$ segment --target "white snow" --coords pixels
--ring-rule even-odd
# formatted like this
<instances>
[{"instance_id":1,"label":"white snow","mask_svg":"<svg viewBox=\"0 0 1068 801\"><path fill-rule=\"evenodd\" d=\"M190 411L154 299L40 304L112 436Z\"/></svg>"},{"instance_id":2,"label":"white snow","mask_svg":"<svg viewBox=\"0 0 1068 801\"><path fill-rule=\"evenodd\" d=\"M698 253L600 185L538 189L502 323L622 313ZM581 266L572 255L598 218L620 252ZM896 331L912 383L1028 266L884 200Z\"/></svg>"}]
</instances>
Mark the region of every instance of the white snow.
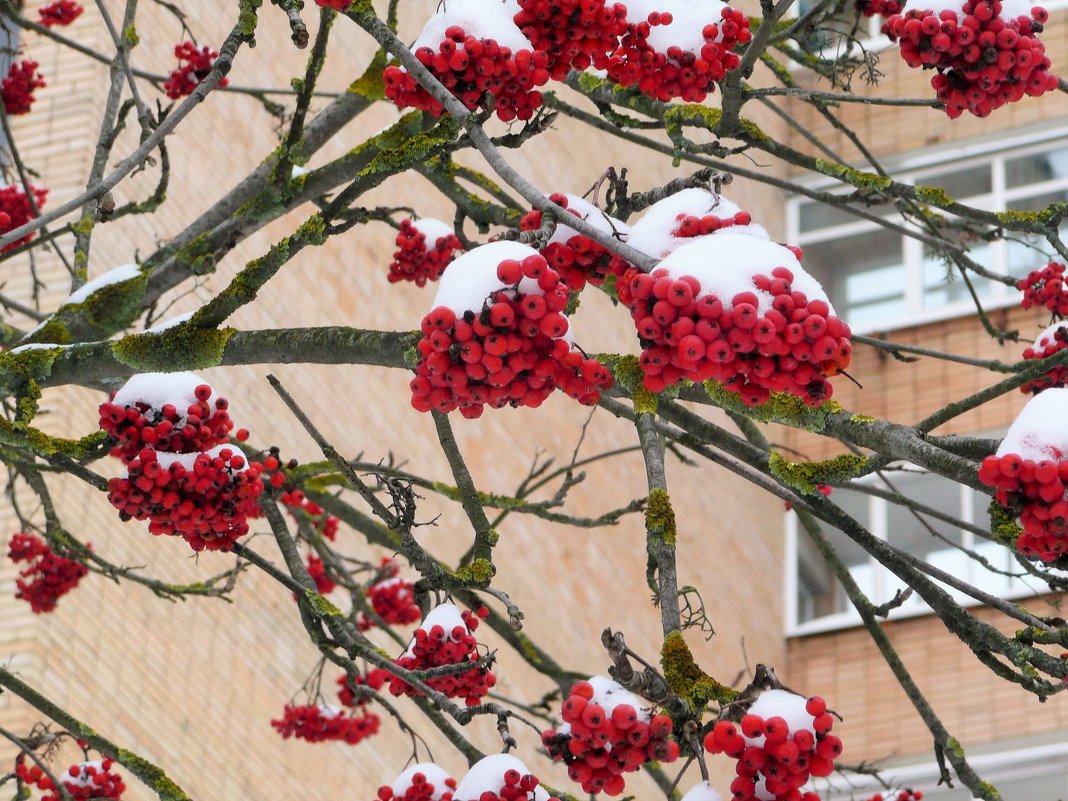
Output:
<instances>
[{"instance_id":1,"label":"white snow","mask_svg":"<svg viewBox=\"0 0 1068 801\"><path fill-rule=\"evenodd\" d=\"M599 704L609 716L616 707L627 703L637 712L639 719L647 722L651 717L645 703L642 698L627 690L621 685L612 679L602 675L592 676L588 681L593 686L594 694L590 702Z\"/></svg>"},{"instance_id":2,"label":"white snow","mask_svg":"<svg viewBox=\"0 0 1068 801\"><path fill-rule=\"evenodd\" d=\"M519 9L518 3L513 0L447 0L428 22L410 50L414 51L425 46L437 52L439 44L445 39L445 30L454 25L462 27L466 34L482 39L495 39L499 45L508 47L514 53L522 49L533 51L533 46L512 20Z\"/></svg>"},{"instance_id":3,"label":"white snow","mask_svg":"<svg viewBox=\"0 0 1068 801\"><path fill-rule=\"evenodd\" d=\"M61 305L65 306L84 302L96 291L106 286L119 283L136 278L142 273L139 266L135 264L125 264L104 273L96 278L89 281L69 296Z\"/></svg>"},{"instance_id":4,"label":"white snow","mask_svg":"<svg viewBox=\"0 0 1068 801\"><path fill-rule=\"evenodd\" d=\"M521 261L529 256L539 254L533 248L517 242L499 241L479 246L457 257L443 272L432 307L446 306L460 317L465 311L481 312L484 301L493 293L508 287L497 278L497 268L500 262L511 259ZM519 291L524 294L544 294L533 279L524 278L519 285Z\"/></svg>"},{"instance_id":5,"label":"white snow","mask_svg":"<svg viewBox=\"0 0 1068 801\"><path fill-rule=\"evenodd\" d=\"M309 169L300 165L293 165L291 172L291 178L296 178L304 175L309 173Z\"/></svg>"},{"instance_id":6,"label":"white snow","mask_svg":"<svg viewBox=\"0 0 1068 801\"><path fill-rule=\"evenodd\" d=\"M813 716L806 711L807 698L785 690L777 690L773 689L762 692L748 710L749 714L758 715L766 720L772 717L781 717L787 721L791 735L802 730L806 730L815 735ZM765 740L764 733L754 737L745 737L747 746L762 746Z\"/></svg>"},{"instance_id":7,"label":"white snow","mask_svg":"<svg viewBox=\"0 0 1068 801\"><path fill-rule=\"evenodd\" d=\"M93 781L86 773L85 768L91 767L98 771L103 771L103 760L94 760L77 764L80 769L77 778L71 776L69 770L63 772L63 774L57 777L62 783L79 788L93 786Z\"/></svg>"},{"instance_id":8,"label":"white snow","mask_svg":"<svg viewBox=\"0 0 1068 801\"><path fill-rule=\"evenodd\" d=\"M471 767L459 784L453 794L454 801L478 801L483 792L498 793L504 784L504 774L510 770L516 770L522 775L528 775L532 773L521 760L509 754L496 754L484 758ZM539 786L534 793L536 801L543 801L549 797L547 792Z\"/></svg>"},{"instance_id":9,"label":"white snow","mask_svg":"<svg viewBox=\"0 0 1068 801\"><path fill-rule=\"evenodd\" d=\"M435 625L440 625L450 638L452 632L457 626L462 627L465 631L469 631L459 609L453 603L441 603L428 613L418 628L429 633ZM414 636L405 654L410 656L413 652L415 641Z\"/></svg>"},{"instance_id":10,"label":"white snow","mask_svg":"<svg viewBox=\"0 0 1068 801\"><path fill-rule=\"evenodd\" d=\"M67 346L52 343L30 343L18 346L10 350L9 353L14 354L36 350L43 350L60 348L61 349L67 347Z\"/></svg>"},{"instance_id":11,"label":"white snow","mask_svg":"<svg viewBox=\"0 0 1068 801\"><path fill-rule=\"evenodd\" d=\"M431 796L431 801L440 801L441 797L449 788L445 781L451 778L450 774L435 763L418 763L405 769L394 781L391 786L395 798L402 799L405 793L412 785L413 776L417 773L421 773L434 788L434 792Z\"/></svg>"},{"instance_id":12,"label":"white snow","mask_svg":"<svg viewBox=\"0 0 1068 801\"><path fill-rule=\"evenodd\" d=\"M963 12L964 0L907 0L901 12L902 16L911 10L930 11L937 15L946 10L955 12L959 18ZM1005 20L1013 20L1021 16L1031 19L1031 10L1032 4L1027 0L1002 0L1000 16Z\"/></svg>"},{"instance_id":13,"label":"white snow","mask_svg":"<svg viewBox=\"0 0 1068 801\"><path fill-rule=\"evenodd\" d=\"M181 464L188 471L192 471L197 458L203 454L213 459L220 454L223 449L228 450L234 455L242 455L239 449L232 445L219 445L207 451L187 453L173 453L158 451L156 453L157 460L161 467L168 469L174 464Z\"/></svg>"},{"instance_id":14,"label":"white snow","mask_svg":"<svg viewBox=\"0 0 1068 801\"><path fill-rule=\"evenodd\" d=\"M700 218L712 214L724 219L732 217L742 209L725 197L699 188L690 188L670 196L650 206L631 229L628 241L630 245L654 258L664 258L681 245L692 240L673 236L673 231L677 228L679 215L688 215ZM765 230L761 238L768 238ZM726 231L738 231L735 227ZM748 226L764 230L758 226Z\"/></svg>"},{"instance_id":15,"label":"white snow","mask_svg":"<svg viewBox=\"0 0 1068 801\"><path fill-rule=\"evenodd\" d=\"M1032 397L1021 411L1010 427L997 451L997 456L1016 454L1025 459L1063 461L1068 453L1068 388L1050 388Z\"/></svg>"},{"instance_id":16,"label":"white snow","mask_svg":"<svg viewBox=\"0 0 1068 801\"><path fill-rule=\"evenodd\" d=\"M322 704L317 706L321 717L331 719L335 718L341 715L343 710L337 706Z\"/></svg>"},{"instance_id":17,"label":"white snow","mask_svg":"<svg viewBox=\"0 0 1068 801\"><path fill-rule=\"evenodd\" d=\"M598 207L580 197L568 194L566 197L568 214L575 212L579 218L587 222L594 228L611 236L617 236L621 241L626 242L629 232L629 226L621 221L611 217ZM559 221L553 235L548 243L565 243L580 233L563 223L569 215L565 215L562 221Z\"/></svg>"},{"instance_id":18,"label":"white snow","mask_svg":"<svg viewBox=\"0 0 1068 801\"><path fill-rule=\"evenodd\" d=\"M116 394L112 402L121 406L133 406L140 401L155 410L159 410L167 403L174 405L180 416L184 415L189 406L197 402L195 391L196 387L206 383L203 378L191 372L176 372L172 373L143 373L132 376Z\"/></svg>"},{"instance_id":19,"label":"white snow","mask_svg":"<svg viewBox=\"0 0 1068 801\"><path fill-rule=\"evenodd\" d=\"M708 23L722 24L721 12L728 4L715 0L626 0L627 18L634 23L646 21L651 12L671 12L673 19L671 24L651 27L648 43L657 51L665 54L670 47L676 46L698 54L705 43L703 29ZM716 40L723 39L721 33Z\"/></svg>"},{"instance_id":20,"label":"white snow","mask_svg":"<svg viewBox=\"0 0 1068 801\"><path fill-rule=\"evenodd\" d=\"M1057 341L1054 335L1057 330L1068 328L1068 320L1054 323L1040 333L1035 339L1032 347L1037 352L1042 352L1047 347L1056 344Z\"/></svg>"},{"instance_id":21,"label":"white snow","mask_svg":"<svg viewBox=\"0 0 1068 801\"><path fill-rule=\"evenodd\" d=\"M805 293L809 300L819 299L830 303L819 282L804 271L793 253L781 245L753 237L725 232L716 236L700 237L679 247L658 265L676 279L688 275L697 279L701 286L699 295L714 294L721 300L725 309L732 309L732 298L740 292L752 292L758 297L758 312L764 315L771 307L774 298L769 292L757 289L752 282L753 275L761 274L770 275L773 268L781 266L789 269L793 274L792 290Z\"/></svg>"},{"instance_id":22,"label":"white snow","mask_svg":"<svg viewBox=\"0 0 1068 801\"><path fill-rule=\"evenodd\" d=\"M170 318L148 329L143 333L156 334L161 333L184 323L191 319L195 312L193 311Z\"/></svg>"},{"instance_id":23,"label":"white snow","mask_svg":"<svg viewBox=\"0 0 1068 801\"><path fill-rule=\"evenodd\" d=\"M682 801L722 801L721 795L716 790L711 787L710 783L706 781L702 781L696 785L684 795Z\"/></svg>"},{"instance_id":24,"label":"white snow","mask_svg":"<svg viewBox=\"0 0 1068 801\"><path fill-rule=\"evenodd\" d=\"M433 248L438 240L454 234L454 227L440 220L428 217L425 217L418 220L413 221L412 226L426 237L426 244L428 249Z\"/></svg>"}]
</instances>

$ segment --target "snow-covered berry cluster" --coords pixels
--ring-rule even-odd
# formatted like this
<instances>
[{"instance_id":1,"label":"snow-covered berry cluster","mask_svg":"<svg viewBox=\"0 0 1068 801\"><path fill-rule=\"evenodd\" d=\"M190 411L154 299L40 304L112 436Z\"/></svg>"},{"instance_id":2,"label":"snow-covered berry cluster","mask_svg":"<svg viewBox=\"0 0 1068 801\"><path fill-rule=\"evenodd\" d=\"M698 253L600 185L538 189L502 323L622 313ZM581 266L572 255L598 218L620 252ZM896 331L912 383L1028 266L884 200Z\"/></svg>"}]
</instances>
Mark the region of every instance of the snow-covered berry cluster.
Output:
<instances>
[{"instance_id":1,"label":"snow-covered berry cluster","mask_svg":"<svg viewBox=\"0 0 1068 801\"><path fill-rule=\"evenodd\" d=\"M192 397L182 397L178 404L169 402L152 387L158 376L154 374L143 374L131 378L124 388L99 407L99 426L118 443L109 452L113 456L129 463L145 446L172 453L192 453L206 450L229 441L229 435L234 425L228 413L229 402L224 398L215 396L209 384L199 383L193 387ZM170 387L183 380L191 382L197 379L190 373L175 374L167 383Z\"/></svg>"},{"instance_id":2,"label":"snow-covered berry cluster","mask_svg":"<svg viewBox=\"0 0 1068 801\"><path fill-rule=\"evenodd\" d=\"M548 55L546 68L553 80L563 80L571 69L584 70L592 65L595 69L606 69L610 54L618 48L619 41L627 29L627 7L622 4L605 0L517 0L521 10L513 17L515 23L529 40L534 49Z\"/></svg>"},{"instance_id":3,"label":"snow-covered berry cluster","mask_svg":"<svg viewBox=\"0 0 1068 801\"><path fill-rule=\"evenodd\" d=\"M877 792L865 801L922 801L924 794L922 791L916 791L906 788L881 792Z\"/></svg>"},{"instance_id":4,"label":"snow-covered berry cluster","mask_svg":"<svg viewBox=\"0 0 1068 801\"><path fill-rule=\"evenodd\" d=\"M376 796L377 801L452 801L454 792L457 787L457 781L442 768L434 763L418 763L409 767L396 778L392 784L379 787Z\"/></svg>"},{"instance_id":5,"label":"snow-covered berry cluster","mask_svg":"<svg viewBox=\"0 0 1068 801\"><path fill-rule=\"evenodd\" d=\"M431 218L422 218L418 220L405 219L401 222L396 241L398 249L393 255L387 278L389 282L410 281L421 287L429 281L437 281L459 251L463 251L463 245L451 226L444 222Z\"/></svg>"},{"instance_id":6,"label":"snow-covered berry cluster","mask_svg":"<svg viewBox=\"0 0 1068 801\"><path fill-rule=\"evenodd\" d=\"M282 719L271 720L271 725L286 739L293 737L311 742L338 741L353 745L377 733L382 721L378 715L368 712L359 715L353 714L346 714L339 708L327 705L297 705L286 704Z\"/></svg>"},{"instance_id":7,"label":"snow-covered berry cluster","mask_svg":"<svg viewBox=\"0 0 1068 801\"><path fill-rule=\"evenodd\" d=\"M607 66L608 77L624 86L636 86L643 94L662 101L680 98L688 102L700 103L714 90L715 84L740 65L740 57L732 51L738 45L752 40L748 16L719 2L698 4L685 0L627 0L627 29Z\"/></svg>"},{"instance_id":8,"label":"snow-covered berry cluster","mask_svg":"<svg viewBox=\"0 0 1068 801\"><path fill-rule=\"evenodd\" d=\"M542 103L542 94L536 89L549 81L548 58L545 52L535 51L511 19L511 13L504 4L482 0L452 0L428 21L412 48L414 55L468 110L478 108L487 92L492 98L495 114L504 121L529 119ZM401 108L414 107L435 115L442 114L442 106L403 67L391 65L383 73L386 96Z\"/></svg>"},{"instance_id":9,"label":"snow-covered berry cluster","mask_svg":"<svg viewBox=\"0 0 1068 801\"><path fill-rule=\"evenodd\" d=\"M415 601L414 582L399 576L399 567L392 559L384 558L378 572L378 578L366 590L367 597L375 613L388 625L406 625L417 622L422 618L422 613ZM362 615L359 623L361 630L368 630L376 624L370 617Z\"/></svg>"},{"instance_id":10,"label":"snow-covered berry cluster","mask_svg":"<svg viewBox=\"0 0 1068 801\"><path fill-rule=\"evenodd\" d=\"M891 40L899 42L901 56L911 68L936 69L931 83L948 116L956 118L966 111L983 118L1007 103L1020 100L1025 95L1038 96L1057 87L1057 78L1050 73L1050 60L1037 36L1049 15L1044 9L1021 0L966 0L960 5L952 1L943 9L933 10L930 0L908 0L901 12L888 19L886 30Z\"/></svg>"},{"instance_id":11,"label":"snow-covered berry cluster","mask_svg":"<svg viewBox=\"0 0 1068 801\"><path fill-rule=\"evenodd\" d=\"M1068 551L1068 501L1065 490L1068 485L1068 428L1063 411L1068 403L1068 388L1050 388L1032 397L1011 426L995 454L984 459L977 474L981 483L995 489L995 499L1013 515L1018 517L1023 530L1015 545L1021 554L1048 562L1056 561Z\"/></svg>"},{"instance_id":12,"label":"snow-covered berry cluster","mask_svg":"<svg viewBox=\"0 0 1068 801\"><path fill-rule=\"evenodd\" d=\"M556 271L567 288L573 291L581 291L587 282L596 285L602 284L609 275L621 276L630 266L628 262L598 243L572 229L563 222L558 223L545 248L540 251L551 268ZM610 216L589 202L577 196L554 193L549 198L555 203L606 234L625 242L629 228L625 223ZM531 210L520 220L520 230L537 230L542 226L543 216L540 210Z\"/></svg>"},{"instance_id":13,"label":"snow-covered berry cluster","mask_svg":"<svg viewBox=\"0 0 1068 801\"><path fill-rule=\"evenodd\" d=\"M89 799L111 799L115 801L121 798L126 786L120 774L111 771L113 760L105 759L84 762L73 765L65 772L57 777L68 792L76 801L85 801ZM20 754L16 762L15 773L27 785L34 786L47 792L40 801L59 801L62 797L52 781L37 764L27 765L24 754Z\"/></svg>"},{"instance_id":14,"label":"snow-covered berry cluster","mask_svg":"<svg viewBox=\"0 0 1068 801\"><path fill-rule=\"evenodd\" d=\"M1027 276L1019 280L1015 286L1025 294L1020 304L1023 309L1045 306L1055 317L1068 317L1068 290L1065 285L1065 265L1051 260L1045 267L1031 271Z\"/></svg>"},{"instance_id":15,"label":"snow-covered berry cluster","mask_svg":"<svg viewBox=\"0 0 1068 801\"><path fill-rule=\"evenodd\" d=\"M407 652L395 661L397 665L408 670L426 670L439 667L477 662L479 658L477 641L473 633L478 627L480 620L489 614L485 606L473 613L467 610L461 611L452 603L443 603L434 608L415 631ZM427 686L452 698L463 698L468 706L477 705L495 683L496 677L486 666L474 665L470 670L426 679ZM396 676L390 678L390 692L394 695L419 695L418 691Z\"/></svg>"},{"instance_id":16,"label":"snow-covered berry cluster","mask_svg":"<svg viewBox=\"0 0 1068 801\"><path fill-rule=\"evenodd\" d=\"M714 378L752 407L766 402L771 391L792 393L814 406L826 401L832 392L828 379L848 367L851 354L849 326L837 318L819 284L802 270L795 251L757 238L726 233L697 239L673 252L651 275L631 270L617 286L621 300L629 306L643 349L640 360L645 388L656 393L686 378L697 382Z\"/></svg>"},{"instance_id":17,"label":"snow-covered berry cluster","mask_svg":"<svg viewBox=\"0 0 1068 801\"><path fill-rule=\"evenodd\" d=\"M484 758L473 765L457 786L452 795L453 801L559 801L540 786L538 778L517 758L508 754L496 754Z\"/></svg>"},{"instance_id":18,"label":"snow-covered berry cluster","mask_svg":"<svg viewBox=\"0 0 1068 801\"><path fill-rule=\"evenodd\" d=\"M739 211L730 216L723 218L715 214L711 214L700 217L683 214L676 219L678 223L672 234L679 239L694 238L711 234L721 230L736 226L747 226L751 224L752 220L750 213L745 211Z\"/></svg>"},{"instance_id":19,"label":"snow-covered berry cluster","mask_svg":"<svg viewBox=\"0 0 1068 801\"><path fill-rule=\"evenodd\" d=\"M337 682L339 686L338 695L339 702L344 706L353 708L367 705L369 701L367 694L355 688L364 687L374 691L381 689L389 680L390 673L383 669L376 668L370 670L365 674L360 674L348 676L344 675L338 677Z\"/></svg>"},{"instance_id":20,"label":"snow-covered berry cluster","mask_svg":"<svg viewBox=\"0 0 1068 801\"><path fill-rule=\"evenodd\" d=\"M175 46L174 53L179 62L179 66L171 72L169 79L162 85L169 99L177 99L191 94L212 69L219 53L206 45L199 49L192 42L186 41ZM224 77L217 85L226 86L228 82Z\"/></svg>"},{"instance_id":21,"label":"snow-covered berry cluster","mask_svg":"<svg viewBox=\"0 0 1068 801\"><path fill-rule=\"evenodd\" d=\"M1061 320L1055 323L1039 334L1034 343L1023 351L1023 359L1028 360L1039 360L1047 358L1068 347L1068 321ZM1061 365L1055 366L1039 377L1022 385L1020 388L1023 393L1037 393L1052 387L1063 387L1068 385L1068 366Z\"/></svg>"},{"instance_id":22,"label":"snow-covered berry cluster","mask_svg":"<svg viewBox=\"0 0 1068 801\"><path fill-rule=\"evenodd\" d=\"M5 234L25 224L37 216L34 212L34 204L39 210L43 205L48 193L47 189L29 185L33 200L33 206L22 185L14 185L0 186L0 235ZM37 233L32 232L0 248L0 253L12 250L30 241Z\"/></svg>"},{"instance_id":23,"label":"snow-covered berry cluster","mask_svg":"<svg viewBox=\"0 0 1068 801\"><path fill-rule=\"evenodd\" d=\"M27 562L16 579L16 597L29 603L34 613L50 612L55 609L59 598L75 588L82 578L89 573L83 564L55 553L47 543L35 535L23 531L13 535L9 544L8 556L14 563Z\"/></svg>"},{"instance_id":24,"label":"snow-covered berry cluster","mask_svg":"<svg viewBox=\"0 0 1068 801\"><path fill-rule=\"evenodd\" d=\"M901 13L904 3L900 0L856 0L855 4L858 11L866 17L883 16L881 17L888 18Z\"/></svg>"},{"instance_id":25,"label":"snow-covered berry cluster","mask_svg":"<svg viewBox=\"0 0 1068 801\"><path fill-rule=\"evenodd\" d=\"M641 699L608 677L596 676L587 681L576 682L571 688L569 696L563 703L561 713L564 723L559 729L544 731L542 741L551 757L567 764L569 778L581 785L584 792L592 794L603 792L611 796L619 795L625 787L624 773L637 771L646 761L671 762L677 759L679 752L678 744L671 738L672 720L664 714L652 714L642 706Z\"/></svg>"},{"instance_id":26,"label":"snow-covered berry cluster","mask_svg":"<svg viewBox=\"0 0 1068 801\"><path fill-rule=\"evenodd\" d=\"M259 516L258 499L264 488L260 475L266 467L258 462L250 462L227 441L231 425L225 399L215 398L210 386L193 373L149 374L135 375L100 408L100 425L120 441L112 452L127 465L127 475L110 479L108 499L119 510L121 519L148 520L152 534L182 536L194 550L230 550L234 542L248 531L248 518Z\"/></svg>"},{"instance_id":27,"label":"snow-covered berry cluster","mask_svg":"<svg viewBox=\"0 0 1068 801\"><path fill-rule=\"evenodd\" d=\"M7 75L0 85L0 99L2 99L5 111L9 115L21 115L29 113L35 100L34 93L35 89L45 87L46 83L41 74L37 72L38 62L30 60L24 60L20 62L13 62L9 68Z\"/></svg>"},{"instance_id":28,"label":"snow-covered berry cluster","mask_svg":"<svg viewBox=\"0 0 1068 801\"><path fill-rule=\"evenodd\" d=\"M737 760L737 776L731 785L734 801L820 801L816 792L800 792L810 777L826 777L834 770L834 761L842 751L841 739L831 733L834 719L822 698L814 697L808 699L785 690L772 689L761 693L738 723L721 719L705 737L704 748L714 754L722 753Z\"/></svg>"},{"instance_id":29,"label":"snow-covered berry cluster","mask_svg":"<svg viewBox=\"0 0 1068 801\"><path fill-rule=\"evenodd\" d=\"M83 13L84 8L73 0L54 0L40 7L39 12L40 24L49 28L56 26L68 26Z\"/></svg>"},{"instance_id":30,"label":"snow-covered berry cluster","mask_svg":"<svg viewBox=\"0 0 1068 801\"><path fill-rule=\"evenodd\" d=\"M626 241L632 247L656 259L662 259L693 239L725 233L746 235L765 240L770 238L764 228L752 222L751 215L724 196L701 188L689 188L655 202L629 230Z\"/></svg>"},{"instance_id":31,"label":"snow-covered berry cluster","mask_svg":"<svg viewBox=\"0 0 1068 801\"><path fill-rule=\"evenodd\" d=\"M418 344L419 361L411 385L413 406L420 411L436 410L446 412L458 409L466 417L480 417L485 405L498 409L508 405L538 407L557 387L586 406L598 403L600 390L611 385L612 375L604 366L573 348L569 321L564 314L569 294L559 276L535 250L519 243L502 241L481 246L456 259L443 275L433 310L422 320L423 337Z\"/></svg>"}]
</instances>

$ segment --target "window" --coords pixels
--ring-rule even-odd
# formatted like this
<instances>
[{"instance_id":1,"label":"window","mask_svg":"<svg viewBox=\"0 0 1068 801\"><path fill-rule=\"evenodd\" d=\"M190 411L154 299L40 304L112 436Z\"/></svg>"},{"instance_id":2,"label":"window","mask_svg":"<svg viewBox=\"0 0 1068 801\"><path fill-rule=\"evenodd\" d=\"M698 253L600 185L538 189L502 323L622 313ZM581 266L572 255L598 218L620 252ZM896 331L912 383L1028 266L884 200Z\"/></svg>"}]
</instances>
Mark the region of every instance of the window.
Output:
<instances>
[{"instance_id":1,"label":"window","mask_svg":"<svg viewBox=\"0 0 1068 801\"><path fill-rule=\"evenodd\" d=\"M792 198L788 204L789 240L805 250L804 267L823 284L839 315L858 333L890 330L972 312L975 306L961 276L921 242L854 216L841 209L804 198ZM1068 138L980 155L948 165L946 155L926 157L924 163L892 171L899 181L943 187L950 196L966 204L989 210L1039 210L1054 202L1068 201ZM1021 277L1054 255L1046 241L1014 234L1010 240L991 242L969 242L971 257L997 274ZM1019 294L1001 283L969 275L974 288L986 308L1015 304ZM884 204L870 207L868 212L899 223L901 219L892 206ZM1068 237L1068 222L1061 234ZM958 145L955 155L966 149Z\"/></svg>"},{"instance_id":2,"label":"window","mask_svg":"<svg viewBox=\"0 0 1068 801\"><path fill-rule=\"evenodd\" d=\"M849 488L836 488L831 499L877 537L988 593L1002 597L1034 595L1035 590L1019 578L1004 574L1021 572L1008 549L968 531L925 515L920 522L909 509L880 496ZM786 567L785 594L787 635L797 636L861 624L844 590L792 512L786 516ZM877 490L891 491L964 522L986 527L989 497L937 475L916 470L886 472L887 483L873 476L854 483ZM842 532L824 524L823 530L861 589L876 605L889 601L906 585ZM921 598L915 594L890 613L895 617L905 617L930 612ZM977 603L959 590L944 587L957 602L966 605ZM979 554L999 572L991 571L962 551L962 547Z\"/></svg>"}]
</instances>

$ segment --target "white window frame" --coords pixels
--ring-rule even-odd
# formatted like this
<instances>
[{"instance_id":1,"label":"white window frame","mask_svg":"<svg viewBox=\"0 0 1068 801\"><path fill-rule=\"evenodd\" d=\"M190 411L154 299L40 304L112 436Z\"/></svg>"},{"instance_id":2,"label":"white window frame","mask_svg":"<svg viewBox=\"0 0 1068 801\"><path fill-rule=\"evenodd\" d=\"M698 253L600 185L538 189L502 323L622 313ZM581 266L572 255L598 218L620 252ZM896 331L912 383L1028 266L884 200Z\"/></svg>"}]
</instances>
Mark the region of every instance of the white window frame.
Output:
<instances>
[{"instance_id":1,"label":"white window frame","mask_svg":"<svg viewBox=\"0 0 1068 801\"><path fill-rule=\"evenodd\" d=\"M785 633L787 637L797 637L862 626L861 616L851 604L846 611L834 613L803 622L799 620L798 587L799 538L808 536L801 529L796 514L789 510L784 517L785 553L784 576L784 609ZM869 530L873 536L884 542L888 540L888 509L892 504L887 499L867 494ZM869 554L868 561L873 577L872 599L874 603L882 603L890 599L886 579L890 571ZM981 525L983 521L973 520L973 499L977 492L962 483L959 487L958 517L965 523ZM1042 593L1020 578L1010 578L1010 588L998 595L1006 600L1036 597ZM910 602L889 612L889 619L904 619L934 614L922 600L918 603ZM988 541L965 529L960 529L962 547L974 550L976 546ZM966 607L982 606L982 603L969 596L957 597L957 602ZM866 476L852 482L856 484L883 484L877 476ZM969 558L969 571L987 571L981 564ZM962 579L973 584L970 574Z\"/></svg>"},{"instance_id":2,"label":"white window frame","mask_svg":"<svg viewBox=\"0 0 1068 801\"><path fill-rule=\"evenodd\" d=\"M1068 191L1068 177L1010 189L1006 187L1005 165L1008 160L1040 152L1058 144L1068 147L1068 125L1055 128L968 144L956 143L901 160L890 170L897 180L907 183L923 183L926 176L949 171L965 170L970 166L989 165L991 169L991 189L989 193L958 199L964 202L998 211L1004 211L1012 201L1055 191ZM905 297L906 311L898 316L861 324L849 322L847 310L841 310L855 333L864 334L887 332L976 313L971 297L931 308L923 308L923 246L919 241L902 235L902 256L906 277ZM808 244L818 243L853 234L879 230L877 224L864 220L823 228L802 234L800 230L800 212L803 204L815 202L805 196L795 195L786 200L787 241L804 248ZM994 283L982 302L987 311L1017 305L1020 295L1004 284ZM992 263L984 266L999 274L1007 274L1006 241L1000 240L989 243ZM829 178L801 182L804 187L815 190L832 191L843 186ZM1041 259L1036 253L1036 268Z\"/></svg>"}]
</instances>

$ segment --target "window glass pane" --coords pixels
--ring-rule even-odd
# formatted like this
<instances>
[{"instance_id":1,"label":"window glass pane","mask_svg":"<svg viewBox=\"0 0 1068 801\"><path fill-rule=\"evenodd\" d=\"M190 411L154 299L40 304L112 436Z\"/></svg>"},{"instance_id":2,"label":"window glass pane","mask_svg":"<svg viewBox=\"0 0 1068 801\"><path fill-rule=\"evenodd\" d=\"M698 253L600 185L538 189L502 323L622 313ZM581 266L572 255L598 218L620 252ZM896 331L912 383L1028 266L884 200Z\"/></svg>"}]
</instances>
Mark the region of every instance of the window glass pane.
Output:
<instances>
[{"instance_id":1,"label":"window glass pane","mask_svg":"<svg viewBox=\"0 0 1068 801\"><path fill-rule=\"evenodd\" d=\"M958 200L974 196L987 194L992 191L992 174L989 164L980 164L961 170L933 173L925 173L918 176L915 183L941 188L952 198Z\"/></svg>"},{"instance_id":2,"label":"window glass pane","mask_svg":"<svg viewBox=\"0 0 1068 801\"><path fill-rule=\"evenodd\" d=\"M839 315L854 327L877 323L886 319L904 317L907 311L905 303L905 270L902 253L903 243L899 234L883 229L875 229L869 232L804 246L804 267L823 285Z\"/></svg>"},{"instance_id":3,"label":"window glass pane","mask_svg":"<svg viewBox=\"0 0 1068 801\"><path fill-rule=\"evenodd\" d=\"M1051 150L1022 157L1006 159L1006 184L1008 188L1020 187L1051 180L1068 178L1068 148L1060 147Z\"/></svg>"},{"instance_id":4,"label":"window glass pane","mask_svg":"<svg viewBox=\"0 0 1068 801\"><path fill-rule=\"evenodd\" d=\"M798 543L798 622L802 623L825 616L849 611L852 607L844 590L803 528L799 524L797 537ZM823 534L829 540L865 594L874 589L873 575L868 554L841 531L823 523ZM837 490L832 497L839 507L863 525L869 526L868 498L858 493Z\"/></svg>"},{"instance_id":5,"label":"window glass pane","mask_svg":"<svg viewBox=\"0 0 1068 801\"><path fill-rule=\"evenodd\" d=\"M923 262L923 308L934 309L950 304L971 299L971 294L957 267L950 265L925 246ZM969 249L969 256L981 265L988 268L992 266L993 260L991 243L973 243ZM988 296L993 292L994 285L991 280L971 273L969 278L975 291L980 298Z\"/></svg>"},{"instance_id":6,"label":"window glass pane","mask_svg":"<svg viewBox=\"0 0 1068 801\"><path fill-rule=\"evenodd\" d=\"M817 202L804 202L799 209L799 229L802 234L812 233L820 229L863 221L861 217L856 216L844 208ZM893 205L889 203L877 203L869 206L865 205L861 206L865 211L882 216L894 211Z\"/></svg>"},{"instance_id":7,"label":"window glass pane","mask_svg":"<svg viewBox=\"0 0 1068 801\"><path fill-rule=\"evenodd\" d=\"M1054 252L1044 237L1016 233L1012 233L1006 243L1007 268L1011 276L1022 277L1032 270L1044 266ZM1010 201L1006 206L1011 210L1037 211L1046 208L1053 203L1068 202L1068 190L1062 190ZM1062 222L1059 233L1062 240L1068 239L1068 223Z\"/></svg>"}]
</instances>

